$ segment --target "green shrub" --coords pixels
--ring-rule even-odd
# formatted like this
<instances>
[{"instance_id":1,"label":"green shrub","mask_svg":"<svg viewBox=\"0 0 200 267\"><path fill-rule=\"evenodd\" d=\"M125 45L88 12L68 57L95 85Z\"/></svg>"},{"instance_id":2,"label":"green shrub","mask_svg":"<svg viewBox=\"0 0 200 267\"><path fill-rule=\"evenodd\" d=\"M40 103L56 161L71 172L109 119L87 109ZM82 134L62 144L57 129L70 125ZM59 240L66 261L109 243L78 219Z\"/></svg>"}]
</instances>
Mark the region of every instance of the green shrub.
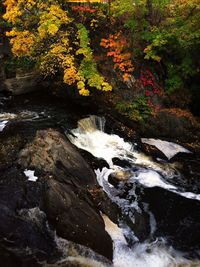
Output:
<instances>
[{"instance_id":1,"label":"green shrub","mask_svg":"<svg viewBox=\"0 0 200 267\"><path fill-rule=\"evenodd\" d=\"M150 115L152 115L152 111L147 102L145 97L139 97L134 100L135 101L129 102L120 102L116 105L116 109L122 114L134 121L137 122L142 122L149 118Z\"/></svg>"}]
</instances>

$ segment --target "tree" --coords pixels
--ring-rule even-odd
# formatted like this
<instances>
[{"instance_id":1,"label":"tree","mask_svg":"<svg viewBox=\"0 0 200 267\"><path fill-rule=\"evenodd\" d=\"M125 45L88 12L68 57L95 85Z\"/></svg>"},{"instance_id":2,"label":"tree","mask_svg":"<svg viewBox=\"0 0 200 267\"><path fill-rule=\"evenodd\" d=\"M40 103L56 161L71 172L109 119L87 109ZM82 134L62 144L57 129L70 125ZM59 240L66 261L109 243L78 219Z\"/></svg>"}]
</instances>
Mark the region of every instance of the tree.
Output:
<instances>
[{"instance_id":1,"label":"tree","mask_svg":"<svg viewBox=\"0 0 200 267\"><path fill-rule=\"evenodd\" d=\"M93 87L99 90L106 91L112 90L112 88L105 80L103 76L99 74L96 64L94 60L89 38L88 31L85 25L77 22L72 15L73 13L69 5L63 0L58 0L54 1L50 0L43 1L37 0L6 0L5 2L6 12L3 18L10 23L13 28L6 34L10 39L13 55L16 57L27 57L36 62L44 76L52 76L56 74L62 74L64 82L69 85L76 86L80 94L84 96L88 96L90 92L89 89Z\"/></svg>"}]
</instances>

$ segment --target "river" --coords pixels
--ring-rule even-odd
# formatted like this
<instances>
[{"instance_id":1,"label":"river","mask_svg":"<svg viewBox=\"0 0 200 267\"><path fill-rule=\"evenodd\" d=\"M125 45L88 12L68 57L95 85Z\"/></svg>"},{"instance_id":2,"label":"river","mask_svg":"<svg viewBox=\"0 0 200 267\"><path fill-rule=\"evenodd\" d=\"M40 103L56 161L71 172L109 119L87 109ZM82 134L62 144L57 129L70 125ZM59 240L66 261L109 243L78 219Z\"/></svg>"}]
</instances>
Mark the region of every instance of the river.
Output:
<instances>
[{"instance_id":1,"label":"river","mask_svg":"<svg viewBox=\"0 0 200 267\"><path fill-rule=\"evenodd\" d=\"M82 256L70 256L65 253L67 259L72 262L77 261L80 266L148 267L200 266L200 253L199 246L195 242L195 231L199 231L200 219L200 188L193 189L185 181L179 167L180 162L171 160L177 154L181 152L186 157L192 157L191 151L175 143L164 140L143 138L139 141L155 146L165 154L167 159L157 158L156 160L139 150L135 140L128 142L114 133L105 132L106 121L104 117L94 116L87 116L91 110L75 111L77 107L63 104L50 105L52 99L38 102L31 98L21 97L20 100L7 104L3 102L0 115L0 132L4 133L9 126L18 121L20 127L31 126L32 135L39 129L48 127L60 129L77 148L91 153L94 157L105 161L105 166L94 170L98 183L111 200L120 208L118 223L114 223L106 214L101 214L105 224L105 228L113 242L113 260L111 265L107 263L89 249L90 253L82 252ZM68 241L55 236L59 245L65 250L70 245ZM31 182L38 182L33 172L29 178ZM18 132L27 130L18 128ZM187 239L187 232L192 237ZM81 251L88 249L81 247ZM65 258L60 261L65 263ZM194 171L191 166L191 173Z\"/></svg>"}]
</instances>

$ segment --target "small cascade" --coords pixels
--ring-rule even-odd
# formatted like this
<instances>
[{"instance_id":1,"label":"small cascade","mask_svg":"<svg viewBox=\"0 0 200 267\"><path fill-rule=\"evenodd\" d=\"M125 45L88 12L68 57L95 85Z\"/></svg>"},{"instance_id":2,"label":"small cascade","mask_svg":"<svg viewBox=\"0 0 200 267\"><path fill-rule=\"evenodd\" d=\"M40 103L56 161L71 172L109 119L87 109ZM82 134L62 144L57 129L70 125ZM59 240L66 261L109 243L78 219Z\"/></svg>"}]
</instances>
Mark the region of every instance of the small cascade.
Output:
<instances>
[{"instance_id":1,"label":"small cascade","mask_svg":"<svg viewBox=\"0 0 200 267\"><path fill-rule=\"evenodd\" d=\"M98 130L100 130L102 132L104 131L105 125L105 119L104 117L100 117L92 115L90 117L86 118L83 119L78 122L78 128L79 128L81 132L92 132Z\"/></svg>"},{"instance_id":2,"label":"small cascade","mask_svg":"<svg viewBox=\"0 0 200 267\"><path fill-rule=\"evenodd\" d=\"M181 175L174 165L175 164L169 163L155 162L149 157L144 154L144 153L136 151L131 143L125 142L123 138L121 138L117 135L113 134L108 134L102 131L105 125L105 119L100 117L94 116L90 116L90 117L83 119L78 122L78 128L71 131L73 133L68 135L68 137L73 144L80 148L89 152L94 156L98 158L101 158L107 161L110 167L109 174L113 172L121 171L120 167L113 164L112 158L118 158L126 161L133 166L134 170L135 167L139 170L132 172L132 176L130 178L130 182L133 183L137 182L147 187L153 187L158 186L183 196L184 197L193 199L198 200L200 199L200 195L185 191L183 187L180 189L173 185L169 183L169 180L173 181L174 179L179 178ZM176 147L178 146L179 151L177 153L181 150L187 153L191 153L187 150L177 145ZM107 179L107 174L103 176L98 173L103 179ZM132 170L130 168L130 173Z\"/></svg>"},{"instance_id":3,"label":"small cascade","mask_svg":"<svg viewBox=\"0 0 200 267\"><path fill-rule=\"evenodd\" d=\"M94 156L106 160L110 167L95 170L97 181L112 201L116 203L120 208L124 216L129 218L129 221L134 224L136 223L135 218L136 213L142 216L144 212L149 215L150 234L150 238L145 241L140 243L138 238L124 219L120 219L117 226L108 217L102 215L106 226L106 230L113 240L114 250L113 267L157 267L200 266L200 262L190 261L185 258L184 254L168 246L166 237L161 237L158 239L152 239L157 227L157 222L147 203L141 203L139 194L135 188L148 188L159 187L165 190L180 195L181 197L193 199L196 201L200 201L200 196L192 192L188 192L182 187L175 185L169 182L181 177L181 175L174 164L165 162L154 162L152 158L134 149L132 144L124 141L124 139L114 134L108 134L104 132L105 119L94 116L79 121L77 129L72 130L72 134L67 135L71 142L79 148L83 149L89 152ZM113 163L113 157L127 162L129 167L123 167L118 166ZM173 145L174 153L182 152L191 153L184 148L177 145ZM119 178L117 187L110 183L109 177L114 174ZM164 145L168 152L171 144L160 142L159 145ZM173 153L168 153L170 159ZM146 142L149 140L142 140Z\"/></svg>"},{"instance_id":4,"label":"small cascade","mask_svg":"<svg viewBox=\"0 0 200 267\"><path fill-rule=\"evenodd\" d=\"M106 230L113 240L114 246L113 266L116 267L184 267L188 267L199 266L199 262L195 263L189 260L185 259L181 253L176 251L172 248L166 246L164 239L157 240L154 242L150 242L138 243L131 248L129 247L125 238L124 237L124 231L111 221L107 216L103 215L105 226Z\"/></svg>"}]
</instances>

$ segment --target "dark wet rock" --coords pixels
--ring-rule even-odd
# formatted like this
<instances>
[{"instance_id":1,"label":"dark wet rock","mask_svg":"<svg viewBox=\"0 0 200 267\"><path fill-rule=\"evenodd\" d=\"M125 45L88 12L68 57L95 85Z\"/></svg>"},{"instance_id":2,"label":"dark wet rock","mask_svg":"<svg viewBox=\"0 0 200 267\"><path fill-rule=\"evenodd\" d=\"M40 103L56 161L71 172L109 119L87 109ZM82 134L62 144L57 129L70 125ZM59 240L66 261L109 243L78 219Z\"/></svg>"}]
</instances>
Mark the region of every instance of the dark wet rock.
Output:
<instances>
[{"instance_id":1,"label":"dark wet rock","mask_svg":"<svg viewBox=\"0 0 200 267\"><path fill-rule=\"evenodd\" d=\"M153 188L145 188L143 198L144 201L149 204L149 208L153 213L155 217L157 224L157 228L156 232L157 236L167 236L169 241L175 248L191 253L196 250L199 250L200 246L200 202L192 199L188 199L172 192L170 192L161 188L155 187Z\"/></svg>"},{"instance_id":2,"label":"dark wet rock","mask_svg":"<svg viewBox=\"0 0 200 267\"><path fill-rule=\"evenodd\" d=\"M195 194L200 194L200 167L199 169L200 163L200 155L179 153L172 159L173 165L174 163L176 168L181 174L181 176L176 178L175 181L177 186L179 186L183 188L187 191L197 193Z\"/></svg>"},{"instance_id":3,"label":"dark wet rock","mask_svg":"<svg viewBox=\"0 0 200 267\"><path fill-rule=\"evenodd\" d=\"M112 221L117 224L121 213L121 211L118 205L113 202L103 190L100 186L99 188L95 188L89 191L92 197L94 203L99 210L104 214L108 216L111 220Z\"/></svg>"},{"instance_id":4,"label":"dark wet rock","mask_svg":"<svg viewBox=\"0 0 200 267\"><path fill-rule=\"evenodd\" d=\"M3 265L11 267L16 266L35 266L40 266L39 261L46 261L50 262L56 258L60 257L60 254L57 248L57 245L54 239L54 235L48 226L46 216L38 207L41 201L42 190L41 189L41 185L38 183L29 182L22 172L22 170L9 166L8 169L0 169L0 177L1 175L0 184L0 258L6 263Z\"/></svg>"},{"instance_id":5,"label":"dark wet rock","mask_svg":"<svg viewBox=\"0 0 200 267\"><path fill-rule=\"evenodd\" d=\"M113 158L112 160L113 164L119 166L123 168L131 168L132 166L127 160L123 160L118 158Z\"/></svg>"},{"instance_id":6,"label":"dark wet rock","mask_svg":"<svg viewBox=\"0 0 200 267\"><path fill-rule=\"evenodd\" d=\"M94 173L81 155L76 147L69 142L67 138L55 130L49 129L50 130L38 131L34 140L23 149L20 154L18 163L25 168L36 168L39 173L41 172L41 180L44 184L43 199L41 207L47 215L49 221L56 231L59 236L66 239L89 247L100 254L112 260L112 242L110 237L105 230L104 223L90 194L87 188L93 188L97 186L96 178Z\"/></svg>"},{"instance_id":7,"label":"dark wet rock","mask_svg":"<svg viewBox=\"0 0 200 267\"><path fill-rule=\"evenodd\" d=\"M39 206L41 199L41 187L40 183L37 183L29 182L27 177L24 176L23 170L19 169L18 168L11 165L8 165L8 166L0 168L0 189L1 195L0 199L1 203L3 203L13 210L29 208L33 208Z\"/></svg>"},{"instance_id":8,"label":"dark wet rock","mask_svg":"<svg viewBox=\"0 0 200 267\"><path fill-rule=\"evenodd\" d=\"M138 239L141 242L145 241L150 235L150 220L149 215L146 211L143 206L142 200L140 196L142 192L142 191L141 187L138 187L128 182L124 184L120 183L119 186L121 186L121 190L117 191L120 193L116 196L123 202L125 199L125 203L121 205L124 207L121 212L121 218L124 223L131 229L134 234ZM132 237L126 236L127 240L131 246L135 242L135 238L132 239ZM136 198L137 195L137 200ZM135 201L135 206L134 204Z\"/></svg>"},{"instance_id":9,"label":"dark wet rock","mask_svg":"<svg viewBox=\"0 0 200 267\"><path fill-rule=\"evenodd\" d=\"M141 126L139 130L141 134L146 136L147 137L160 137L173 138L177 138L181 140L191 140L199 131L198 124L196 120L190 112L179 109L163 109L156 114L156 116L149 118L147 122Z\"/></svg>"},{"instance_id":10,"label":"dark wet rock","mask_svg":"<svg viewBox=\"0 0 200 267\"><path fill-rule=\"evenodd\" d=\"M66 181L68 176L73 177L75 182L80 184L85 187L97 184L94 172L90 168L84 159L79 153L77 148L68 141L67 138L57 131L56 130L48 129L50 130L38 131L36 136L32 143L28 144L21 152L19 158L19 163L25 168L30 167L34 168L35 167L44 171L56 174L58 178L60 172L64 172L66 176Z\"/></svg>"},{"instance_id":11,"label":"dark wet rock","mask_svg":"<svg viewBox=\"0 0 200 267\"><path fill-rule=\"evenodd\" d=\"M108 178L108 181L113 185L116 187L117 187L117 186L120 182L124 183L128 181L131 177L132 176L132 172L128 170L119 170L117 171L116 169L116 171L110 174Z\"/></svg>"},{"instance_id":12,"label":"dark wet rock","mask_svg":"<svg viewBox=\"0 0 200 267\"><path fill-rule=\"evenodd\" d=\"M79 150L84 159L86 160L93 170L99 169L103 169L104 167L109 168L109 166L107 162L103 159L94 157L90 152L80 149Z\"/></svg>"},{"instance_id":13,"label":"dark wet rock","mask_svg":"<svg viewBox=\"0 0 200 267\"><path fill-rule=\"evenodd\" d=\"M128 122L126 125L126 118L117 112L114 112L114 110L111 111L113 112L109 111L109 115L107 112L105 118L106 118L105 131L106 132L112 134L116 134L123 138L127 141L131 141L132 142L138 139L138 137L137 132L134 130L135 126L134 128L129 125Z\"/></svg>"},{"instance_id":14,"label":"dark wet rock","mask_svg":"<svg viewBox=\"0 0 200 267\"><path fill-rule=\"evenodd\" d=\"M104 222L95 206L92 201L91 197L85 189L77 184L74 183L73 178L68 177L68 179L66 179L61 182L51 178L47 179L45 187L44 200L44 209L50 222L55 228L58 235L65 239L70 240L76 243L81 244L90 248L109 259L112 259L112 242L109 236L105 230Z\"/></svg>"},{"instance_id":15,"label":"dark wet rock","mask_svg":"<svg viewBox=\"0 0 200 267\"><path fill-rule=\"evenodd\" d=\"M142 152L156 160L159 159L168 160L168 159L163 152L159 150L159 149L152 145L147 144L142 142L140 142L138 147Z\"/></svg>"},{"instance_id":16,"label":"dark wet rock","mask_svg":"<svg viewBox=\"0 0 200 267\"><path fill-rule=\"evenodd\" d=\"M135 212L134 217L135 221L134 222L134 226L132 228L135 234L140 241L141 242L145 241L150 235L150 230L151 232L150 225L150 219L149 214L143 211L139 212Z\"/></svg>"}]
</instances>

